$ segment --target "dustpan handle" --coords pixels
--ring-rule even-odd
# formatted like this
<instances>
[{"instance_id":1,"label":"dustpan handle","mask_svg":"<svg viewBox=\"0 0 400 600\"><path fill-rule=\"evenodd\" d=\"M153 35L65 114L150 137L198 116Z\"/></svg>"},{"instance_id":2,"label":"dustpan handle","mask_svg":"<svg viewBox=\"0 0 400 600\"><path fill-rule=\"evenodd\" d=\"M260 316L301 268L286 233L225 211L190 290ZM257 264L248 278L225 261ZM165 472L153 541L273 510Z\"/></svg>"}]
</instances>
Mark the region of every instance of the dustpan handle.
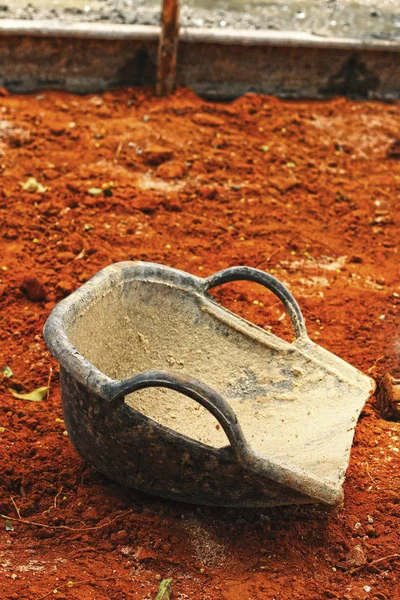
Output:
<instances>
[{"instance_id":1,"label":"dustpan handle","mask_svg":"<svg viewBox=\"0 0 400 600\"><path fill-rule=\"evenodd\" d=\"M205 285L204 292L219 285L234 281L243 280L253 281L264 286L274 293L282 302L287 310L293 327L296 338L304 337L308 337L302 313L297 302L286 287L276 278L270 274L255 268L244 266L236 266L217 272L204 280Z\"/></svg>"},{"instance_id":2,"label":"dustpan handle","mask_svg":"<svg viewBox=\"0 0 400 600\"><path fill-rule=\"evenodd\" d=\"M239 462L245 466L248 460L250 450L238 421L235 413L229 404L221 395L208 385L192 377L160 370L149 370L120 381L111 383L108 390L103 390L108 400L125 396L139 390L152 387L164 387L182 393L203 406L215 417L223 429Z\"/></svg>"}]
</instances>

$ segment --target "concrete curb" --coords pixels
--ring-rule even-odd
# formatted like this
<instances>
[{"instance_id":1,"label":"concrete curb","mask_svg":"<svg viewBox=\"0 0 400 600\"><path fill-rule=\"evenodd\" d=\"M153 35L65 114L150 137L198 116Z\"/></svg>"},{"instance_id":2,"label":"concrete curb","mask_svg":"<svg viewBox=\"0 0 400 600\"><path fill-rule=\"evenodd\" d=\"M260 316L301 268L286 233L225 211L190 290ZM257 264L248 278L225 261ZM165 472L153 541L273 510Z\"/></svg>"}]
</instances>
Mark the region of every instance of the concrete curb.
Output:
<instances>
[{"instance_id":1,"label":"concrete curb","mask_svg":"<svg viewBox=\"0 0 400 600\"><path fill-rule=\"evenodd\" d=\"M180 38L181 42L250 45L254 46L263 45L268 45L288 47L297 47L389 51L400 52L400 41L382 40L365 40L358 38L326 37L313 34L294 31L255 30L235 29L206 28L180 28ZM12 35L17 36L50 37L80 38L114 40L154 41L158 39L160 34L160 26L101 23L80 23L63 21L0 19L0 36Z\"/></svg>"},{"instance_id":2,"label":"concrete curb","mask_svg":"<svg viewBox=\"0 0 400 600\"><path fill-rule=\"evenodd\" d=\"M181 28L177 70L177 85L190 87L199 94L209 98L231 99L247 92L271 94L283 97L327 98L334 95L391 100L400 98L400 41L371 40L325 37L296 32L256 31L228 29ZM160 28L155 26L48 21L8 20L4 19L0 21L0 85L13 92L33 92L40 89L64 89L78 93L98 92L115 86L154 85L156 77L157 48Z\"/></svg>"}]
</instances>

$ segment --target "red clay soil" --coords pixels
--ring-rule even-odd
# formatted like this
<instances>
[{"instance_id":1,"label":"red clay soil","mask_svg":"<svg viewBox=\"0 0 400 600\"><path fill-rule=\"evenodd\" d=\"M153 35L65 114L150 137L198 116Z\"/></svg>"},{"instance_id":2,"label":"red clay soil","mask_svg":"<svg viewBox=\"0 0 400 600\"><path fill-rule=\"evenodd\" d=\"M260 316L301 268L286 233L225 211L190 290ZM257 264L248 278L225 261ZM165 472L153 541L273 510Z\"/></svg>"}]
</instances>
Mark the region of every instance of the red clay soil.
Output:
<instances>
[{"instance_id":1,"label":"red clay soil","mask_svg":"<svg viewBox=\"0 0 400 600\"><path fill-rule=\"evenodd\" d=\"M173 503L120 487L89 468L72 448L63 423L57 365L43 344L42 327L53 305L102 268L118 260L137 259L159 262L204 276L226 267L244 263L273 273L290 287L300 304L312 339L375 378L387 371L399 376L400 300L399 245L400 209L400 105L334 100L327 102L286 102L250 94L230 104L209 104L184 89L162 102L142 88L84 97L47 92L35 97L5 96L0 99L1 238L0 261L0 367L9 366L14 376L1 376L0 437L0 511L13 521L0 520L0 597L9 600L53 598L60 600L154 600L161 578L173 577L173 599L206 600L319 600L324 598L394 600L399 597L400 549L400 424L382 419L371 398L358 423L345 489L345 504L335 509L313 506L252 510L218 509ZM243 283L224 287L217 297L228 307L280 336L291 337L289 319L271 294L256 285ZM28 391L47 384L52 369L50 394L42 403L13 398L8 388ZM38 190L35 182L22 186L31 177L47 189ZM87 192L92 187L103 190L99 195Z\"/></svg>"}]
</instances>

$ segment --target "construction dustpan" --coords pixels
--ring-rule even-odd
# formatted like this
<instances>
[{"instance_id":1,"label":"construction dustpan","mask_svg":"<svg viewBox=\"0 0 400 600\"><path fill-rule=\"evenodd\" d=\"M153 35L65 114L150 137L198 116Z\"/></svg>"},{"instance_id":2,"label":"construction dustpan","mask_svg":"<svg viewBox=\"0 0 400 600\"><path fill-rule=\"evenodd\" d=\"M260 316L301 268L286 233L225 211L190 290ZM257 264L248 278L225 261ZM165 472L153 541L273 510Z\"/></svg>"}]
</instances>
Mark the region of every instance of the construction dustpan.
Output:
<instances>
[{"instance_id":1,"label":"construction dustpan","mask_svg":"<svg viewBox=\"0 0 400 600\"><path fill-rule=\"evenodd\" d=\"M181 501L223 506L265 506L298 503L320 503L335 505L343 499L342 486L347 468L354 431L360 411L374 388L374 381L308 339L300 309L286 287L271 275L249 267L233 267L204 279L164 266L140 262L124 262L107 267L55 307L46 323L44 331L46 343L61 365L61 386L65 423L71 440L82 457L97 470L120 483L154 494ZM219 305L206 291L218 285L235 280L250 280L262 284L276 294L288 310L296 340L289 343L237 316Z\"/></svg>"}]
</instances>

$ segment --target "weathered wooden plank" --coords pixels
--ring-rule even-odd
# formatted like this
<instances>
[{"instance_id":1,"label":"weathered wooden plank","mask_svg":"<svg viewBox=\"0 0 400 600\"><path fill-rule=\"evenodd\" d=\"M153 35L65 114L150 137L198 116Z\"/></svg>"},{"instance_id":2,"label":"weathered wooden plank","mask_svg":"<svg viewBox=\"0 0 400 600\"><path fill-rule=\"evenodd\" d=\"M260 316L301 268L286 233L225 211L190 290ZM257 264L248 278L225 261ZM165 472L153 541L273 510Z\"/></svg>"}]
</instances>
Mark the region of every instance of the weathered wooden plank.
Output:
<instances>
[{"instance_id":1,"label":"weathered wooden plank","mask_svg":"<svg viewBox=\"0 0 400 600\"><path fill-rule=\"evenodd\" d=\"M393 377L387 372L378 382L376 397L377 407L383 417L392 420L400 420L400 380Z\"/></svg>"}]
</instances>

